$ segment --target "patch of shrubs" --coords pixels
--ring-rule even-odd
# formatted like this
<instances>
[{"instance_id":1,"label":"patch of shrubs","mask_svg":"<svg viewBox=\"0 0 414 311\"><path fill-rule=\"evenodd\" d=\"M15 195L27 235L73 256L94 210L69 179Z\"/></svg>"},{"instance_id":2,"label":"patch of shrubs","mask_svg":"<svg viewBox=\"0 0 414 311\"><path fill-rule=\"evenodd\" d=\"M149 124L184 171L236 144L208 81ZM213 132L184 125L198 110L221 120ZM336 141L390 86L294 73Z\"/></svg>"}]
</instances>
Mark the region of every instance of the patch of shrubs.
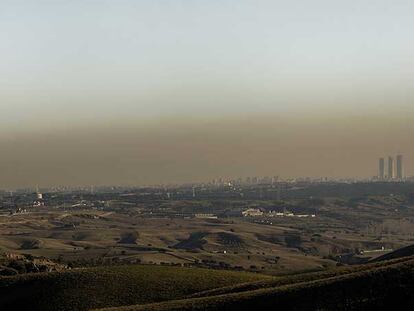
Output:
<instances>
[{"instance_id":1,"label":"patch of shrubs","mask_svg":"<svg viewBox=\"0 0 414 311\"><path fill-rule=\"evenodd\" d=\"M23 260L11 260L6 264L2 266L0 266L0 275L4 276L20 274L31 273L45 272L50 271L49 267L45 265L38 265L31 261Z\"/></svg>"}]
</instances>

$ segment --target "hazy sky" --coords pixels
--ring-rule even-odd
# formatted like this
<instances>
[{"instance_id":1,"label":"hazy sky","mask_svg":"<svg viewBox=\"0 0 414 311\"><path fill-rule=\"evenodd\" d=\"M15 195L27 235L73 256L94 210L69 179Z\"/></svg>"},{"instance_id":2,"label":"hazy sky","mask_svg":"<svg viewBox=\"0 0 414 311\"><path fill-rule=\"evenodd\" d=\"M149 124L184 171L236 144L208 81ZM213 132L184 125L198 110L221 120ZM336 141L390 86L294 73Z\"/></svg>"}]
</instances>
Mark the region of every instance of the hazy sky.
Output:
<instances>
[{"instance_id":1,"label":"hazy sky","mask_svg":"<svg viewBox=\"0 0 414 311\"><path fill-rule=\"evenodd\" d=\"M412 173L414 121L414 39L414 1L353 0L229 1L150 0L144 1L75 1L38 1L0 0L0 188L24 186L63 184L139 184L204 180L219 177L232 177L252 175L363 177L376 174L377 157L401 151L405 155L408 173Z\"/></svg>"}]
</instances>

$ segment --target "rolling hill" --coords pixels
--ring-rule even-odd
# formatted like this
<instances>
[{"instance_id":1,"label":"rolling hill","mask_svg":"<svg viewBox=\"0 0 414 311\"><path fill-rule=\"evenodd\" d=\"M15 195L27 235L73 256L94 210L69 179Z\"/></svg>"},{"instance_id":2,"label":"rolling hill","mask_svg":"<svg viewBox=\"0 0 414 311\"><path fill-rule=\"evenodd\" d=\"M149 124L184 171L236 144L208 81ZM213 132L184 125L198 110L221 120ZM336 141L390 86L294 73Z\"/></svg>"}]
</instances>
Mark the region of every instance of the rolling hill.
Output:
<instances>
[{"instance_id":1,"label":"rolling hill","mask_svg":"<svg viewBox=\"0 0 414 311\"><path fill-rule=\"evenodd\" d=\"M382 261L356 266L340 267L326 271L275 277L249 273L168 266L140 265L129 265L78 269L57 273L42 273L22 275L0 278L0 310L60 310L64 311L85 310L115 311L166 310L268 310L276 308L280 310L388 310L394 308L400 302L404 302L407 310L414 307L414 299L412 295L414 288L414 256Z\"/></svg>"},{"instance_id":2,"label":"rolling hill","mask_svg":"<svg viewBox=\"0 0 414 311\"><path fill-rule=\"evenodd\" d=\"M274 280L246 284L215 293L203 293L207 296L144 305L128 306L107 309L99 311L130 311L153 310L161 311L168 310L268 310L276 309L281 310L386 310L395 309L399 303L404 303L404 311L414 308L414 299L412 295L414 288L414 257L409 258L386 262L380 264L356 267L355 269L341 270L336 273L309 274L304 278L300 276L286 278L286 282Z\"/></svg>"},{"instance_id":3,"label":"rolling hill","mask_svg":"<svg viewBox=\"0 0 414 311\"><path fill-rule=\"evenodd\" d=\"M19 310L46 311L50 310L72 311L86 310L97 308L125 305L140 304L183 298L194 293L228 285L262 280L271 278L263 275L249 273L166 266L138 265L129 265L127 266L118 266L78 269L72 271L19 275L11 277L0 277L0 310Z\"/></svg>"}]
</instances>

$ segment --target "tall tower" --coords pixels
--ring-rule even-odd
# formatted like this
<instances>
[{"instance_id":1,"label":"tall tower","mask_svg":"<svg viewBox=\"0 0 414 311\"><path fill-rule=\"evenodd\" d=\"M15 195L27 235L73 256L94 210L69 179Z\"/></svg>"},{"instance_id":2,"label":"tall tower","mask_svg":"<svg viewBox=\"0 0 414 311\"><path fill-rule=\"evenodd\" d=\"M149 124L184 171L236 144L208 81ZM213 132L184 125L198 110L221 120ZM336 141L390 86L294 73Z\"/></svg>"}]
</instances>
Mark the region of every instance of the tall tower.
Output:
<instances>
[{"instance_id":1,"label":"tall tower","mask_svg":"<svg viewBox=\"0 0 414 311\"><path fill-rule=\"evenodd\" d=\"M390 180L394 179L395 175L394 170L394 158L390 156L388 158L388 173L387 178Z\"/></svg>"},{"instance_id":2,"label":"tall tower","mask_svg":"<svg viewBox=\"0 0 414 311\"><path fill-rule=\"evenodd\" d=\"M379 161L379 170L378 177L380 180L384 180L385 176L385 162L384 158L380 158Z\"/></svg>"},{"instance_id":3,"label":"tall tower","mask_svg":"<svg viewBox=\"0 0 414 311\"><path fill-rule=\"evenodd\" d=\"M403 160L403 156L401 155L397 155L396 159L396 163L397 179L402 180L404 177Z\"/></svg>"}]
</instances>

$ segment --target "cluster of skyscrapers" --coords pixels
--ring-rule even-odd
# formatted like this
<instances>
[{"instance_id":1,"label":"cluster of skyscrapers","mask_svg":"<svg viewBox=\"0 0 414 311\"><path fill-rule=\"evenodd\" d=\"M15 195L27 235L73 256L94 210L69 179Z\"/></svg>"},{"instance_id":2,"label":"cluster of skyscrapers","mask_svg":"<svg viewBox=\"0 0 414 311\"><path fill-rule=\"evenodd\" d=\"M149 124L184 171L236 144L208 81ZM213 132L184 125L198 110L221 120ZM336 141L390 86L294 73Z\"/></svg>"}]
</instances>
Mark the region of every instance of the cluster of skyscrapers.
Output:
<instances>
[{"instance_id":1,"label":"cluster of skyscrapers","mask_svg":"<svg viewBox=\"0 0 414 311\"><path fill-rule=\"evenodd\" d=\"M379 171L378 178L381 180L402 180L405 178L404 173L403 160L403 156L401 155L397 155L395 160L393 156L389 156L386 164L385 158L380 158L379 161Z\"/></svg>"}]
</instances>

